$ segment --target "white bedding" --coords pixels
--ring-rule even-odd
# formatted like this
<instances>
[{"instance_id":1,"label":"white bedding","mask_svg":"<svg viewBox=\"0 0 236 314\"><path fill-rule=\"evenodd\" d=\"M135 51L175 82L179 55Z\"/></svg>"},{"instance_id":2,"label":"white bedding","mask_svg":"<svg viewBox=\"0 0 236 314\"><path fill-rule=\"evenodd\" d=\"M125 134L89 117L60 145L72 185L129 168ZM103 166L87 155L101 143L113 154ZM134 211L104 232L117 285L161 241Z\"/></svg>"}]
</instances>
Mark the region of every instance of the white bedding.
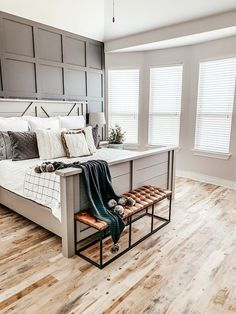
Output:
<instances>
[{"instance_id":1,"label":"white bedding","mask_svg":"<svg viewBox=\"0 0 236 314\"><path fill-rule=\"evenodd\" d=\"M41 164L43 160L35 159L30 160L18 161L4 160L0 161L0 186L13 192L21 196L31 199L40 204L48 207L51 209L54 216L61 220L61 212L60 201L59 196L57 201L49 202L44 198L36 197L35 194L30 195L25 193L24 187L25 177L37 164ZM139 153L133 151L111 149L104 148L99 150L91 156L87 157L73 158L70 159L66 158L59 158L49 161L55 161L55 160L64 162L69 163L78 161L83 162L90 160L105 160L109 163L110 162L122 161L122 160L127 158L131 158L138 155ZM44 176L52 179L59 183L59 176L54 173L48 173L37 176Z\"/></svg>"}]
</instances>

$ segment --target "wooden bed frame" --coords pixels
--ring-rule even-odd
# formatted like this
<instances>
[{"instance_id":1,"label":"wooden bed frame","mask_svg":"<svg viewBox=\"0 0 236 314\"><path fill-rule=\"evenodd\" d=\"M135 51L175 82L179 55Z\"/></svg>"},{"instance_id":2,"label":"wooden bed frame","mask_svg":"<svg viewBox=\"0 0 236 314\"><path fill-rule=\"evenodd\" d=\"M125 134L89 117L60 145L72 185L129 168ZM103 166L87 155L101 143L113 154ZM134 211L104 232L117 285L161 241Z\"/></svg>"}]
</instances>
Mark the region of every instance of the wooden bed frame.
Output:
<instances>
[{"instance_id":1,"label":"wooden bed frame","mask_svg":"<svg viewBox=\"0 0 236 314\"><path fill-rule=\"evenodd\" d=\"M70 257L74 255L75 251L74 226L74 213L84 209L88 208L88 201L84 189L84 185L81 176L82 169L68 168L55 172L60 176L61 198L61 207L62 213L61 218L61 222L52 214L50 209L39 204L0 187L0 203L47 229L54 233L62 238L62 252L65 257ZM117 194L121 194L144 185L150 184L169 189L174 193L175 169L175 148L160 148L144 152L140 158L140 156L114 163L109 164L114 188ZM80 223L77 227L77 237L78 241L83 239L94 233L94 229L88 227Z\"/></svg>"},{"instance_id":2,"label":"wooden bed frame","mask_svg":"<svg viewBox=\"0 0 236 314\"><path fill-rule=\"evenodd\" d=\"M0 203L52 232L62 238L62 252L65 257L72 257L75 253L74 217L74 213L89 207L81 174L82 169L68 168L56 172L60 177L61 201L61 222L52 214L50 209L35 202L18 195L0 186ZM139 152L131 158L126 158L109 164L114 189L117 194L122 194L141 186L150 184L171 190L174 197L175 181L175 147L162 147L148 150L141 153ZM77 241L81 240L93 234L95 230L80 223L77 226ZM78 104L84 108L80 110L85 116L84 103Z\"/></svg>"}]
</instances>

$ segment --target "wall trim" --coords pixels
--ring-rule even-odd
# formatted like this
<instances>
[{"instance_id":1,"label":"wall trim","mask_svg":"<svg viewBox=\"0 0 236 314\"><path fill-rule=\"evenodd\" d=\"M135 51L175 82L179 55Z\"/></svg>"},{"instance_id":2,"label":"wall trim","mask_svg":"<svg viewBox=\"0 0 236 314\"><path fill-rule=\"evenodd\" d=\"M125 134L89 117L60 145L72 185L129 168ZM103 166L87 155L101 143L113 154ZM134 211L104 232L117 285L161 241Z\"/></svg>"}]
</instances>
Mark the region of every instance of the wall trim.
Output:
<instances>
[{"instance_id":1,"label":"wall trim","mask_svg":"<svg viewBox=\"0 0 236 314\"><path fill-rule=\"evenodd\" d=\"M235 22L236 10L232 10L225 12L216 14L188 21L165 26L139 33L130 35L115 39L105 40L105 53L115 52L121 49L126 48L142 45L155 42L159 42L165 40L172 40L170 39L186 36L195 34L208 32L230 27L235 26Z\"/></svg>"},{"instance_id":2,"label":"wall trim","mask_svg":"<svg viewBox=\"0 0 236 314\"><path fill-rule=\"evenodd\" d=\"M236 189L236 181L227 180L217 177L209 176L199 173L192 172L188 171L177 170L176 172L176 176L181 177L188 178L194 180L195 180L206 183L217 185L233 189Z\"/></svg>"},{"instance_id":3,"label":"wall trim","mask_svg":"<svg viewBox=\"0 0 236 314\"><path fill-rule=\"evenodd\" d=\"M207 157L212 158L220 159L224 160L228 160L232 155L228 153L214 152L201 150L199 149L194 149L192 150L194 155L199 156Z\"/></svg>"}]
</instances>

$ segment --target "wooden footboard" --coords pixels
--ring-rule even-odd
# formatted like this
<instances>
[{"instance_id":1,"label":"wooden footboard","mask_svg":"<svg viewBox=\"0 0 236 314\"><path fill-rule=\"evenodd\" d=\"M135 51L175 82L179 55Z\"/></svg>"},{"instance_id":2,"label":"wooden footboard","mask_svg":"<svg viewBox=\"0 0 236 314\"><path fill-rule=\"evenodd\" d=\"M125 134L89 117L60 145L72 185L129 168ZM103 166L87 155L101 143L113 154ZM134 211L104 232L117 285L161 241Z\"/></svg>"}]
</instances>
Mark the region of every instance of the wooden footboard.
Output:
<instances>
[{"instance_id":1,"label":"wooden footboard","mask_svg":"<svg viewBox=\"0 0 236 314\"><path fill-rule=\"evenodd\" d=\"M61 196L61 222L53 216L50 209L7 190L0 186L0 203L8 207L45 228L62 237L62 252L65 257L70 257L74 255L75 251L74 218L74 213L88 208L89 205L81 173L82 169L68 168L55 172L60 176ZM174 150L167 150L154 152L147 156L138 156L121 161L114 162L109 164L114 190L119 195L144 185L154 185L166 189L171 190L174 198L175 166L175 157ZM95 230L81 223L77 224L77 240L79 241L93 234Z\"/></svg>"},{"instance_id":2,"label":"wooden footboard","mask_svg":"<svg viewBox=\"0 0 236 314\"><path fill-rule=\"evenodd\" d=\"M171 190L174 197L175 165L175 161L174 150L153 154L149 156L141 157L121 162L111 163L109 166L112 178L112 181L115 192L119 195L144 185L151 184L162 188ZM55 172L60 175L61 189L62 226L61 232L62 240L62 249L64 257L70 257L74 255L75 249L74 220L74 213L88 208L89 205L81 174L82 170L80 169L68 168ZM80 241L97 231L81 223L78 223L77 228L77 240Z\"/></svg>"}]
</instances>

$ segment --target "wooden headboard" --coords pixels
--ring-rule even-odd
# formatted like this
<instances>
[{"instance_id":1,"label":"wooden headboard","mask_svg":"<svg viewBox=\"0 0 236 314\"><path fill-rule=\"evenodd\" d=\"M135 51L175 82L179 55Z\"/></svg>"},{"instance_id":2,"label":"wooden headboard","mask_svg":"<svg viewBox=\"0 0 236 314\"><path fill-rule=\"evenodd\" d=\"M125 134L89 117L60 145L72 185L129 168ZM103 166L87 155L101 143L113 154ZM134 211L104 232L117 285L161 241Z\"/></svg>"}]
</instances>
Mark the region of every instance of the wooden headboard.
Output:
<instances>
[{"instance_id":1,"label":"wooden headboard","mask_svg":"<svg viewBox=\"0 0 236 314\"><path fill-rule=\"evenodd\" d=\"M12 99L0 99L0 117L11 117L30 116L47 117L60 116L79 115L83 115L86 121L87 109L87 101L69 101L35 100L28 100L18 99L20 100Z\"/></svg>"}]
</instances>

